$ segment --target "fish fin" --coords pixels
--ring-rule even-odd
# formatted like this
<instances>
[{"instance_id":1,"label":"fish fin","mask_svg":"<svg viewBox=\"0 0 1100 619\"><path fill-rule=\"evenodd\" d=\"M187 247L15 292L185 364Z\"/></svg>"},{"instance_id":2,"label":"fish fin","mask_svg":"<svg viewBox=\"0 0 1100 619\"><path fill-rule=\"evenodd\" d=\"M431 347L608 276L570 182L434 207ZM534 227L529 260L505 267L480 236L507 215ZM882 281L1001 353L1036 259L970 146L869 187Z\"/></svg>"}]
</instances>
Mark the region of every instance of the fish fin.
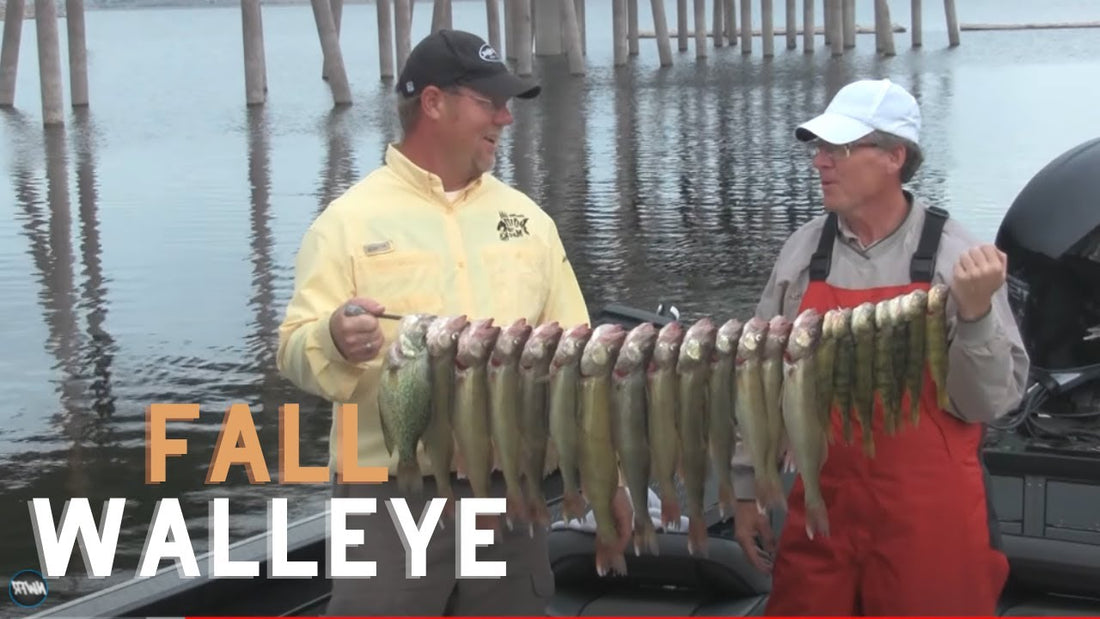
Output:
<instances>
[{"instance_id":1,"label":"fish fin","mask_svg":"<svg viewBox=\"0 0 1100 619\"><path fill-rule=\"evenodd\" d=\"M406 496L420 496L423 492L423 478L417 461L414 457L410 457L399 462L397 469L397 477L398 487L401 493Z\"/></svg>"},{"instance_id":2,"label":"fish fin","mask_svg":"<svg viewBox=\"0 0 1100 619\"><path fill-rule=\"evenodd\" d=\"M736 499L732 486L726 483L721 483L718 488L719 504L722 518L732 515L735 509Z\"/></svg>"},{"instance_id":3,"label":"fish fin","mask_svg":"<svg viewBox=\"0 0 1100 619\"><path fill-rule=\"evenodd\" d=\"M380 423L385 447L389 455L393 456L394 450L394 443L392 435L386 422L387 416L386 414L380 414Z\"/></svg>"},{"instance_id":4,"label":"fish fin","mask_svg":"<svg viewBox=\"0 0 1100 619\"><path fill-rule=\"evenodd\" d=\"M677 494L672 488L664 488L661 493L661 513L662 525L667 528L672 527L679 529L681 518L681 508Z\"/></svg>"},{"instance_id":5,"label":"fish fin","mask_svg":"<svg viewBox=\"0 0 1100 619\"><path fill-rule=\"evenodd\" d=\"M574 519L581 521L584 519L585 509L584 499L580 493L574 490L565 493L562 500L563 506L563 515L568 519Z\"/></svg>"},{"instance_id":6,"label":"fish fin","mask_svg":"<svg viewBox=\"0 0 1100 619\"><path fill-rule=\"evenodd\" d=\"M609 575L618 575L625 576L627 572L625 557L622 553L615 553L609 546L597 541L595 555L596 569L599 576L603 577Z\"/></svg>"},{"instance_id":7,"label":"fish fin","mask_svg":"<svg viewBox=\"0 0 1100 619\"><path fill-rule=\"evenodd\" d=\"M806 506L806 529L808 537L812 540L816 536L829 537L829 523L827 511L825 505L821 505Z\"/></svg>"},{"instance_id":8,"label":"fish fin","mask_svg":"<svg viewBox=\"0 0 1100 619\"><path fill-rule=\"evenodd\" d=\"M634 547L636 556L640 556L643 550L654 556L659 555L659 550L656 532L652 521L647 513L641 515L641 519L636 519L634 530Z\"/></svg>"}]
</instances>

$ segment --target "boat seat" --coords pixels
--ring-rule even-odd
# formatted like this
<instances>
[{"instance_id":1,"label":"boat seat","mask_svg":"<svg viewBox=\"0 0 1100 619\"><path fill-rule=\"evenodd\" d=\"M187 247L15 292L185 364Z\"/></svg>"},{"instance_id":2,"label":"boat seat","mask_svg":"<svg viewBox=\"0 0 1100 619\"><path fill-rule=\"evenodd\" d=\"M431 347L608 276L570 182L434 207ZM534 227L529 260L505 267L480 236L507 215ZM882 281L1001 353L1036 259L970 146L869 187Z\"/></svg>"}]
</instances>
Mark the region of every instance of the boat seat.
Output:
<instances>
[{"instance_id":1,"label":"boat seat","mask_svg":"<svg viewBox=\"0 0 1100 619\"><path fill-rule=\"evenodd\" d=\"M658 533L658 556L646 554L635 556L631 546L626 553L627 575L599 577L595 570L593 532L565 528L551 530L548 535L550 561L556 582L556 592L547 613L554 616L628 615L667 615L752 616L761 614L770 586L770 578L750 565L737 542L729 538L712 536L708 540L708 557L693 556L688 552L686 534L675 532Z\"/></svg>"}]
</instances>

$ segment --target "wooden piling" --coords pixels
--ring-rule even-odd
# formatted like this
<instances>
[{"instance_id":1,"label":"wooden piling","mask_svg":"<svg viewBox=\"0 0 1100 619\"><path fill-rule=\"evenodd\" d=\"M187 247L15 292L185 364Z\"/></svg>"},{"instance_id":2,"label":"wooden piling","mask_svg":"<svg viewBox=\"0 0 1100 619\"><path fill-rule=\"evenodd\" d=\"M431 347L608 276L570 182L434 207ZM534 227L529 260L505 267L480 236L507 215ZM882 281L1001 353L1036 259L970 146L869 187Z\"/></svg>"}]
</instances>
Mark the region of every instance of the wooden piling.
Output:
<instances>
[{"instance_id":1,"label":"wooden piling","mask_svg":"<svg viewBox=\"0 0 1100 619\"><path fill-rule=\"evenodd\" d=\"M724 16L726 37L729 45L733 46L737 45L738 38L737 25L737 0L722 0L724 4L723 12Z\"/></svg>"},{"instance_id":2,"label":"wooden piling","mask_svg":"<svg viewBox=\"0 0 1100 619\"><path fill-rule=\"evenodd\" d=\"M828 12L826 16L826 30L829 34L831 54L834 57L842 56L844 52L843 23L843 15L842 0L828 0L827 4Z\"/></svg>"},{"instance_id":3,"label":"wooden piling","mask_svg":"<svg viewBox=\"0 0 1100 619\"><path fill-rule=\"evenodd\" d=\"M408 56L411 52L411 36L412 0L395 0L394 8L396 49L397 74L400 75Z\"/></svg>"},{"instance_id":4,"label":"wooden piling","mask_svg":"<svg viewBox=\"0 0 1100 619\"><path fill-rule=\"evenodd\" d=\"M891 21L889 7L887 0L876 0L876 13L880 16L876 21L877 38L881 39L881 48L879 51L886 56L892 56L896 55Z\"/></svg>"},{"instance_id":5,"label":"wooden piling","mask_svg":"<svg viewBox=\"0 0 1100 619\"><path fill-rule=\"evenodd\" d=\"M336 31L338 39L340 33L342 18L343 0L330 0L330 9L332 13ZM327 80L328 78L327 69L323 61L322 66L322 79Z\"/></svg>"},{"instance_id":6,"label":"wooden piling","mask_svg":"<svg viewBox=\"0 0 1100 619\"><path fill-rule=\"evenodd\" d=\"M842 0L842 9L843 29L844 45L845 49L850 49L855 47L856 24L855 15L855 0Z\"/></svg>"},{"instance_id":7,"label":"wooden piling","mask_svg":"<svg viewBox=\"0 0 1100 619\"><path fill-rule=\"evenodd\" d=\"M723 0L712 0L713 4L713 8L712 37L713 43L716 48L724 46L724 35Z\"/></svg>"},{"instance_id":8,"label":"wooden piling","mask_svg":"<svg viewBox=\"0 0 1100 619\"><path fill-rule=\"evenodd\" d=\"M395 63L391 0L376 0L378 42L379 48L380 78L385 80L394 78L395 73L394 67Z\"/></svg>"},{"instance_id":9,"label":"wooden piling","mask_svg":"<svg viewBox=\"0 0 1100 619\"><path fill-rule=\"evenodd\" d=\"M545 0L525 0L521 3L532 5L533 11L533 23L535 35L535 54L542 56L555 56L563 54L562 38L562 17L559 3Z\"/></svg>"},{"instance_id":10,"label":"wooden piling","mask_svg":"<svg viewBox=\"0 0 1100 619\"><path fill-rule=\"evenodd\" d=\"M922 46L922 11L921 0L911 0L911 44L913 48L918 48Z\"/></svg>"},{"instance_id":11,"label":"wooden piling","mask_svg":"<svg viewBox=\"0 0 1100 619\"><path fill-rule=\"evenodd\" d=\"M578 23L581 41L582 54L586 55L587 51L586 22L586 5L585 0L574 0L574 5Z\"/></svg>"},{"instance_id":12,"label":"wooden piling","mask_svg":"<svg viewBox=\"0 0 1100 619\"><path fill-rule=\"evenodd\" d=\"M584 57L582 48L580 30L574 0L561 0L566 41L566 51L570 73L574 75L585 75Z\"/></svg>"},{"instance_id":13,"label":"wooden piling","mask_svg":"<svg viewBox=\"0 0 1100 619\"><path fill-rule=\"evenodd\" d=\"M814 50L815 24L815 11L814 0L804 0L803 11L803 49L804 53L812 53Z\"/></svg>"},{"instance_id":14,"label":"wooden piling","mask_svg":"<svg viewBox=\"0 0 1100 619\"><path fill-rule=\"evenodd\" d=\"M954 47L960 45L959 28L955 4L955 0L944 0L945 12L950 47Z\"/></svg>"},{"instance_id":15,"label":"wooden piling","mask_svg":"<svg viewBox=\"0 0 1100 619\"><path fill-rule=\"evenodd\" d=\"M707 39L706 12L706 0L694 0L694 14L693 19L694 23L696 58L707 58Z\"/></svg>"},{"instance_id":16,"label":"wooden piling","mask_svg":"<svg viewBox=\"0 0 1100 619\"><path fill-rule=\"evenodd\" d=\"M14 105L14 98L18 66L18 61L24 17L24 0L8 0L5 9L2 48L0 52L0 107L10 107Z\"/></svg>"},{"instance_id":17,"label":"wooden piling","mask_svg":"<svg viewBox=\"0 0 1100 619\"><path fill-rule=\"evenodd\" d=\"M503 27L504 31L503 38L504 44L503 49L498 49L498 53L502 54L502 57L507 60L514 60L516 57L516 29L515 25L516 21L516 4L515 0L503 0Z\"/></svg>"},{"instance_id":18,"label":"wooden piling","mask_svg":"<svg viewBox=\"0 0 1100 619\"><path fill-rule=\"evenodd\" d=\"M627 0L628 30L628 50L630 56L636 56L640 54L639 43L639 25L638 4L639 0Z\"/></svg>"},{"instance_id":19,"label":"wooden piling","mask_svg":"<svg viewBox=\"0 0 1100 619\"><path fill-rule=\"evenodd\" d=\"M321 45L328 81L335 105L346 105L351 103L351 93L333 17L329 0L310 0Z\"/></svg>"},{"instance_id":20,"label":"wooden piling","mask_svg":"<svg viewBox=\"0 0 1100 619\"><path fill-rule=\"evenodd\" d=\"M688 50L688 38L689 34L688 23L687 0L677 0L677 28L678 50L682 52Z\"/></svg>"},{"instance_id":21,"label":"wooden piling","mask_svg":"<svg viewBox=\"0 0 1100 619\"><path fill-rule=\"evenodd\" d=\"M62 76L58 27L57 7L53 0L35 0L35 16L40 77L41 101L44 125L60 124L64 122Z\"/></svg>"},{"instance_id":22,"label":"wooden piling","mask_svg":"<svg viewBox=\"0 0 1100 619\"><path fill-rule=\"evenodd\" d=\"M761 9L762 53L764 57L774 57L774 41L775 37L774 28L774 15L773 0L761 0Z\"/></svg>"},{"instance_id":23,"label":"wooden piling","mask_svg":"<svg viewBox=\"0 0 1100 619\"><path fill-rule=\"evenodd\" d=\"M786 26L785 31L786 43L786 47L789 51L797 48L797 0L786 0L785 7Z\"/></svg>"},{"instance_id":24,"label":"wooden piling","mask_svg":"<svg viewBox=\"0 0 1100 619\"><path fill-rule=\"evenodd\" d=\"M655 31L655 35L657 40L660 66L664 67L673 65L671 50L671 43L668 32L667 21L664 4L664 0L651 0L651 6Z\"/></svg>"},{"instance_id":25,"label":"wooden piling","mask_svg":"<svg viewBox=\"0 0 1100 619\"><path fill-rule=\"evenodd\" d=\"M262 104L266 101L265 90L266 79L264 73L264 52L262 36L262 13L260 0L241 0L242 24L245 78L246 104L250 106ZM327 67L327 63L323 62L323 67Z\"/></svg>"},{"instance_id":26,"label":"wooden piling","mask_svg":"<svg viewBox=\"0 0 1100 619\"><path fill-rule=\"evenodd\" d=\"M431 25L431 33L435 33L442 29L448 29L451 27L447 23L448 6L449 0L434 0L433 13ZM510 0L505 0L505 14L507 18L507 8Z\"/></svg>"},{"instance_id":27,"label":"wooden piling","mask_svg":"<svg viewBox=\"0 0 1100 619\"><path fill-rule=\"evenodd\" d=\"M752 0L740 0L741 34L741 51L742 55L749 55L752 51L753 41L752 18Z\"/></svg>"},{"instance_id":28,"label":"wooden piling","mask_svg":"<svg viewBox=\"0 0 1100 619\"><path fill-rule=\"evenodd\" d=\"M66 0L66 18L70 84L70 98L72 107L83 107L89 105L89 92L87 66L86 32L84 10L84 0Z\"/></svg>"},{"instance_id":29,"label":"wooden piling","mask_svg":"<svg viewBox=\"0 0 1100 619\"><path fill-rule=\"evenodd\" d=\"M515 23L516 27L517 54L516 69L517 73L522 76L531 76L533 68L532 47L532 7L530 2L526 0L519 0L515 7L517 18Z\"/></svg>"},{"instance_id":30,"label":"wooden piling","mask_svg":"<svg viewBox=\"0 0 1100 619\"><path fill-rule=\"evenodd\" d=\"M612 0L612 20L613 50L614 66L621 66L626 64L628 55L627 34L627 14L626 0Z\"/></svg>"},{"instance_id":31,"label":"wooden piling","mask_svg":"<svg viewBox=\"0 0 1100 619\"><path fill-rule=\"evenodd\" d=\"M497 0L485 0L488 29L488 44L496 50L501 50L501 40L500 31L501 25L500 8Z\"/></svg>"}]
</instances>

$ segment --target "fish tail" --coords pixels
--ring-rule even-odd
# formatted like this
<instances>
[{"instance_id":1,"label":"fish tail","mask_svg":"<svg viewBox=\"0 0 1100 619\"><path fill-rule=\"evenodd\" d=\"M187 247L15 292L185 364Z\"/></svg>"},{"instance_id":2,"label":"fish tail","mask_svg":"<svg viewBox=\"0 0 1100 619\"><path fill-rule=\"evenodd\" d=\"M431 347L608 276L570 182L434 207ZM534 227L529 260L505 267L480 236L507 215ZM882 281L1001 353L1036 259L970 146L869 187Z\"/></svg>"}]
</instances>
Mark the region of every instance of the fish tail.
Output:
<instances>
[{"instance_id":1,"label":"fish tail","mask_svg":"<svg viewBox=\"0 0 1100 619\"><path fill-rule=\"evenodd\" d=\"M827 510L824 504L820 502L806 504L806 528L807 534L810 539L829 536L829 523Z\"/></svg>"},{"instance_id":2,"label":"fish tail","mask_svg":"<svg viewBox=\"0 0 1100 619\"><path fill-rule=\"evenodd\" d=\"M704 520L699 517L691 517L689 521L688 544L689 553L693 556L708 557L708 538L706 526Z\"/></svg>"},{"instance_id":3,"label":"fish tail","mask_svg":"<svg viewBox=\"0 0 1100 619\"><path fill-rule=\"evenodd\" d=\"M655 556L659 555L659 551L656 531L652 521L646 512L640 517L636 516L634 530L634 546L636 555L640 555L643 550L651 555Z\"/></svg>"},{"instance_id":4,"label":"fish tail","mask_svg":"<svg viewBox=\"0 0 1100 619\"><path fill-rule=\"evenodd\" d=\"M718 488L718 494L721 516L724 518L733 514L735 510L736 500L735 494L731 484L723 481Z\"/></svg>"},{"instance_id":5,"label":"fish tail","mask_svg":"<svg viewBox=\"0 0 1100 619\"><path fill-rule=\"evenodd\" d=\"M413 457L407 457L401 459L398 464L397 471L397 480L399 491L406 496L420 496L423 492L423 478L417 460Z\"/></svg>"},{"instance_id":6,"label":"fish tail","mask_svg":"<svg viewBox=\"0 0 1100 619\"><path fill-rule=\"evenodd\" d=\"M583 520L585 513L585 503L581 494L576 490L565 491L562 499L563 507L563 514L567 520Z\"/></svg>"},{"instance_id":7,"label":"fish tail","mask_svg":"<svg viewBox=\"0 0 1100 619\"><path fill-rule=\"evenodd\" d=\"M671 484L663 484L661 488L661 513L662 525L667 528L672 527L679 529L681 517L681 508L679 504L679 498Z\"/></svg>"},{"instance_id":8,"label":"fish tail","mask_svg":"<svg viewBox=\"0 0 1100 619\"><path fill-rule=\"evenodd\" d=\"M627 572L625 556L620 552L616 553L609 545L597 542L596 547L595 559L597 572L601 577L609 574L625 576Z\"/></svg>"}]
</instances>

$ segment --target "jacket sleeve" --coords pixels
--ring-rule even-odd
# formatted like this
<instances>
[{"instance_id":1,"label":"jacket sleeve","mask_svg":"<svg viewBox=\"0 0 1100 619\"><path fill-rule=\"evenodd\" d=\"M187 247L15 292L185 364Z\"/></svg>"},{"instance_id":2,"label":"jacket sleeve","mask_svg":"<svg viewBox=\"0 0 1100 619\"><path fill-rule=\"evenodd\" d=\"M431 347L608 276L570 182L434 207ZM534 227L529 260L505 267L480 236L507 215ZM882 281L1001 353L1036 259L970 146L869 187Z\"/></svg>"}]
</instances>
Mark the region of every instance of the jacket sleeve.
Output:
<instances>
[{"instance_id":1,"label":"jacket sleeve","mask_svg":"<svg viewBox=\"0 0 1100 619\"><path fill-rule=\"evenodd\" d=\"M300 389L334 402L347 401L355 390L362 372L359 365L347 362L334 344L329 327L329 318L334 310L353 296L354 287L349 266L339 250L315 224L307 230L296 258L294 289L278 334L277 368L283 375Z\"/></svg>"},{"instance_id":2,"label":"jacket sleeve","mask_svg":"<svg viewBox=\"0 0 1100 619\"><path fill-rule=\"evenodd\" d=\"M991 310L983 317L971 322L958 320L953 299L949 297L947 309L949 322L948 391L952 413L967 422L988 423L1016 408L1022 399L1026 386L1030 362L1008 302L1006 287L1002 286L993 297Z\"/></svg>"},{"instance_id":3,"label":"jacket sleeve","mask_svg":"<svg viewBox=\"0 0 1100 619\"><path fill-rule=\"evenodd\" d=\"M549 289L547 299L539 323L557 321L565 329L590 321L587 305L579 284L555 226L551 222L548 240L549 246L548 269Z\"/></svg>"}]
</instances>

